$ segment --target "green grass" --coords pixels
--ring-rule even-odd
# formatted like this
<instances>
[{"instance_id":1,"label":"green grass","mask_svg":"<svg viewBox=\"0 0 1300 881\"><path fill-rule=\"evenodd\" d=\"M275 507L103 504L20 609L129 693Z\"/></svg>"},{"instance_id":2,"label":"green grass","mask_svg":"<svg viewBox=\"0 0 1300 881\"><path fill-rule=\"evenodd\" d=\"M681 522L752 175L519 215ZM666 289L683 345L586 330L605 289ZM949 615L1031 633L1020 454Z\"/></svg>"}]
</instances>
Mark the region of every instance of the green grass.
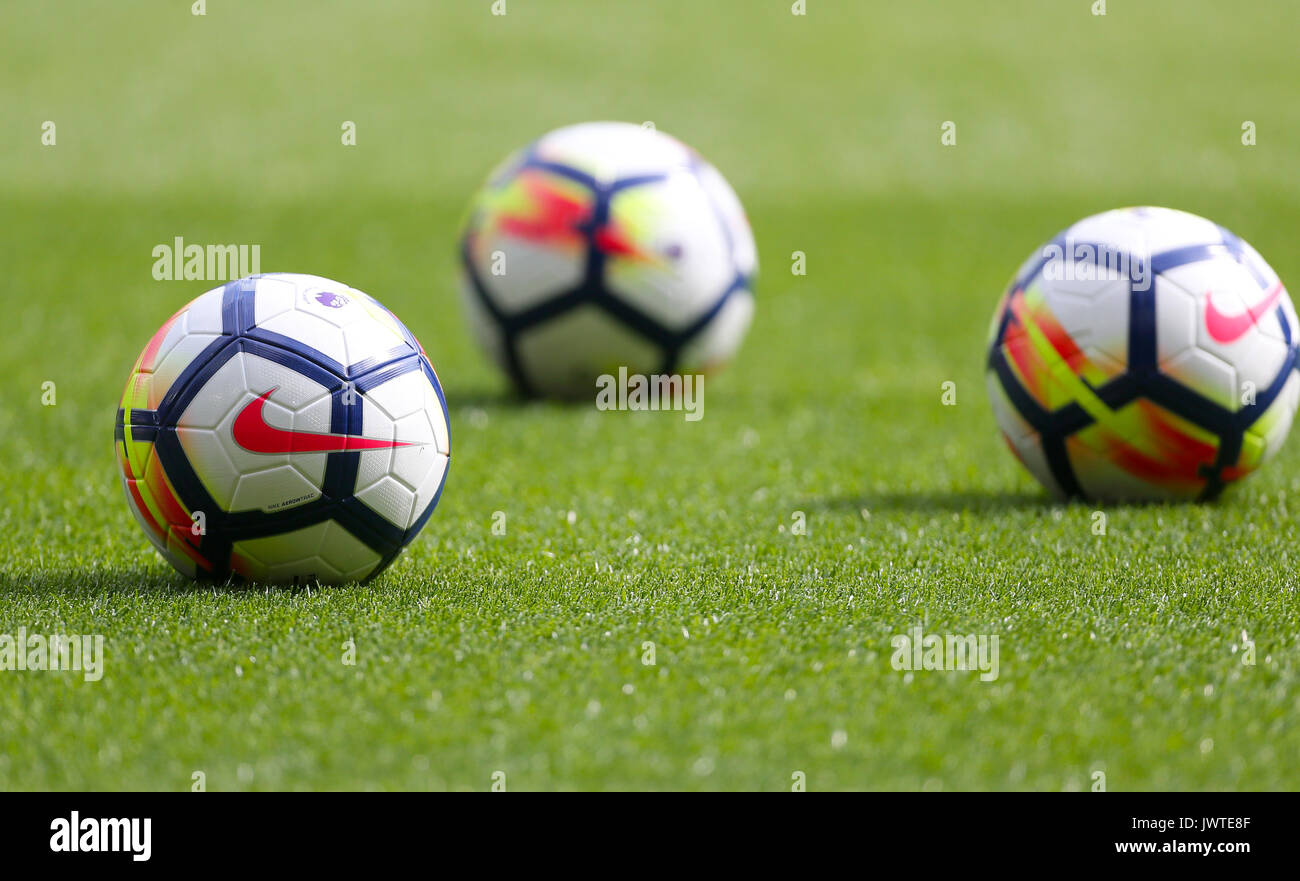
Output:
<instances>
[{"instance_id":1,"label":"green grass","mask_svg":"<svg viewBox=\"0 0 1300 881\"><path fill-rule=\"evenodd\" d=\"M1079 217L1121 204L1167 204L1210 216L1252 241L1286 280L1300 278L1300 104L1294 100L1293 42L1300 11L1293 3L1114 2L1100 19L1082 2L868 4L811 0L804 19L777 2L623 4L513 0L501 19L481 3L210 3L203 19L177 3L16 4L0 12L0 280L7 330L0 351L0 631L103 633L108 667L99 683L57 673L0 672L0 788L187 789L200 769L210 790L290 788L486 789L501 770L509 788L788 789L797 770L810 788L1085 788L1100 769L1112 790L1300 787L1300 608L1291 558L1300 475L1296 445L1215 505L1107 507L1107 534L1093 535L1092 506L1054 506L1002 446L982 386L986 324L1007 278L1034 246ZM412 326L439 370L451 406L454 461L440 508L408 552L372 585L304 590L193 586L169 570L128 516L112 457L112 418L130 363L159 323L208 284L152 281L150 249L179 235L196 242L260 242L263 268L334 276L375 294ZM708 385L704 420L514 402L465 334L455 292L454 234L468 197L497 159L550 127L595 118L649 120L695 145L729 177L748 207L764 265L755 324L737 362ZM998 634L1001 676L893 670L890 638L920 623L929 633ZM358 147L339 145L341 121L357 121ZM942 121L957 122L958 146L939 146ZM1256 665L1241 663L1242 630L1256 643ZM40 146L42 121L56 121L58 146ZM789 273L794 250L808 253L808 276ZM1257 123L1258 146L1241 146L1242 121ZM942 382L957 383L957 406L940 405ZM57 406L40 405L44 381L57 383ZM508 516L505 536L490 531L494 511Z\"/></svg>"}]
</instances>

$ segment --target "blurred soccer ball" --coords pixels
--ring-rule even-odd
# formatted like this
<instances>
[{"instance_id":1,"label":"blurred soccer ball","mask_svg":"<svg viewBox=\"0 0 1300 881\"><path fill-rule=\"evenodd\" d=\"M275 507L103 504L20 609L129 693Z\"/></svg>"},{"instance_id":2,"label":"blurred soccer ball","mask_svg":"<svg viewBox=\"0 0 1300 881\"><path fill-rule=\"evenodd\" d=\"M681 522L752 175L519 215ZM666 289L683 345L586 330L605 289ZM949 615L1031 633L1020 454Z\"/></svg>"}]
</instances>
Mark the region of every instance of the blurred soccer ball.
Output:
<instances>
[{"instance_id":1,"label":"blurred soccer ball","mask_svg":"<svg viewBox=\"0 0 1300 881\"><path fill-rule=\"evenodd\" d=\"M473 200L462 239L463 293L470 324L481 345L523 393L572 398L594 395L597 376L623 368L641 374L708 371L733 357L750 323L753 307L752 284L758 263L752 234L737 195L717 171L683 143L654 130L626 123L597 122L553 130L503 163Z\"/></svg>"},{"instance_id":2,"label":"blurred soccer ball","mask_svg":"<svg viewBox=\"0 0 1300 881\"><path fill-rule=\"evenodd\" d=\"M1289 296L1275 273L1253 248L1222 227L1195 215L1163 208L1131 208L1107 212L1080 221L1039 250L1020 269L994 315L986 379L997 420L1010 447L1030 472L1056 495L1107 499L1176 500L1212 497L1274 456L1289 432L1300 395L1296 364L1300 328Z\"/></svg>"},{"instance_id":3,"label":"blurred soccer ball","mask_svg":"<svg viewBox=\"0 0 1300 881\"><path fill-rule=\"evenodd\" d=\"M447 412L439 382L422 348L405 326L373 298L338 282L310 275L268 274L233 282L202 294L168 320L147 345L132 370L117 417L116 447L129 506L152 542L170 563L189 577L238 575L269 582L366 580L382 571L421 529L437 503L450 459Z\"/></svg>"}]
</instances>

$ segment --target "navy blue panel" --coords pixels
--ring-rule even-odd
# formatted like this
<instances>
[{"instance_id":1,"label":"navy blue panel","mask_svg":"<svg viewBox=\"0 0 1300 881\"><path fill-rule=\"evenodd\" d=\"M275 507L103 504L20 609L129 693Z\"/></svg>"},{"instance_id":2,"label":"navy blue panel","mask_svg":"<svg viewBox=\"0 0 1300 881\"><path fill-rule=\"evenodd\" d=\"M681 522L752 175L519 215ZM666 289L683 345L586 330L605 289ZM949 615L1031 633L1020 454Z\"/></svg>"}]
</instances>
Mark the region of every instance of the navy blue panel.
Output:
<instances>
[{"instance_id":1,"label":"navy blue panel","mask_svg":"<svg viewBox=\"0 0 1300 881\"><path fill-rule=\"evenodd\" d=\"M222 312L223 334L230 335L238 335L245 327L240 315L241 303L240 293L242 288L240 281L233 281L226 284L223 289Z\"/></svg>"},{"instance_id":2,"label":"navy blue panel","mask_svg":"<svg viewBox=\"0 0 1300 881\"><path fill-rule=\"evenodd\" d=\"M1130 284L1128 355L1128 370L1137 375L1140 379L1155 374L1157 366L1155 283L1153 276L1152 282L1141 289Z\"/></svg>"},{"instance_id":3,"label":"navy blue panel","mask_svg":"<svg viewBox=\"0 0 1300 881\"><path fill-rule=\"evenodd\" d=\"M673 346L676 335L655 320L620 298L603 294L596 299L597 305L606 312L618 319L621 323L633 329L641 336L658 344L661 348Z\"/></svg>"},{"instance_id":4,"label":"navy blue panel","mask_svg":"<svg viewBox=\"0 0 1300 881\"><path fill-rule=\"evenodd\" d=\"M166 424L158 432L154 442L154 453L173 488L188 511L203 511L207 520L207 532L200 540L200 552L210 563L213 577L222 577L228 574L230 541L224 532L225 517L194 471L181 445L173 424Z\"/></svg>"},{"instance_id":5,"label":"navy blue panel","mask_svg":"<svg viewBox=\"0 0 1300 881\"><path fill-rule=\"evenodd\" d=\"M405 531L395 525L366 505L355 498L350 497L338 503L334 509L334 519L359 539L382 556L394 554L402 548L406 541Z\"/></svg>"},{"instance_id":6,"label":"navy blue panel","mask_svg":"<svg viewBox=\"0 0 1300 881\"><path fill-rule=\"evenodd\" d=\"M130 423L133 439L138 441L151 442L158 429L158 411L138 409L132 409ZM124 436L126 414L124 408L118 408L115 423L116 428L115 437L121 440Z\"/></svg>"},{"instance_id":7,"label":"navy blue panel","mask_svg":"<svg viewBox=\"0 0 1300 881\"><path fill-rule=\"evenodd\" d=\"M595 285L585 284L575 289L547 299L525 310L505 318L503 324L512 334L516 334L594 300L600 296L600 292Z\"/></svg>"},{"instance_id":8,"label":"navy blue panel","mask_svg":"<svg viewBox=\"0 0 1300 881\"><path fill-rule=\"evenodd\" d=\"M587 223L580 227L586 240L587 254L585 277L581 285L592 297L598 297L605 293L604 280L604 268L607 258L606 253L596 246L595 233L608 224L610 207L610 189L597 186L591 216Z\"/></svg>"},{"instance_id":9,"label":"navy blue panel","mask_svg":"<svg viewBox=\"0 0 1300 881\"><path fill-rule=\"evenodd\" d=\"M997 349L990 357L990 366L1015 410L1038 434L1046 463L1054 479L1067 497L1075 497L1083 495L1066 452L1065 441L1068 435L1092 422L1091 418L1075 403L1054 414L1047 413L1021 385L1014 375L1003 353Z\"/></svg>"},{"instance_id":10,"label":"navy blue panel","mask_svg":"<svg viewBox=\"0 0 1300 881\"><path fill-rule=\"evenodd\" d=\"M648 174L620 179L613 182L604 188L608 195L612 195L623 190L638 186L667 181L668 174L656 173L658 174Z\"/></svg>"},{"instance_id":11,"label":"navy blue panel","mask_svg":"<svg viewBox=\"0 0 1300 881\"><path fill-rule=\"evenodd\" d=\"M371 358L365 359L348 367L326 356L313 347L304 344L290 337L255 326L244 334L246 338L263 342L275 347L295 354L302 358L320 366L332 374L341 378L353 378L397 359L418 353L419 349L406 343Z\"/></svg>"},{"instance_id":12,"label":"navy blue panel","mask_svg":"<svg viewBox=\"0 0 1300 881\"><path fill-rule=\"evenodd\" d=\"M575 181L593 190L598 189L600 185L592 175L561 163L542 160L534 154L530 154L519 167L520 171L529 168L540 170Z\"/></svg>"},{"instance_id":13,"label":"navy blue panel","mask_svg":"<svg viewBox=\"0 0 1300 881\"><path fill-rule=\"evenodd\" d=\"M192 360L186 366L172 383L159 405L158 410L160 424L164 424L174 409L176 413L183 412L183 407L176 409L178 400L189 401L197 387L209 378L214 370L208 368L213 364L219 365L229 358L230 352L225 351L237 342L237 338L222 335L212 341Z\"/></svg>"},{"instance_id":14,"label":"navy blue panel","mask_svg":"<svg viewBox=\"0 0 1300 881\"><path fill-rule=\"evenodd\" d=\"M1083 493L1074 472L1067 453L1065 436L1054 434L1041 436L1041 444L1048 467L1064 494L1069 498L1081 497Z\"/></svg>"},{"instance_id":15,"label":"navy blue panel","mask_svg":"<svg viewBox=\"0 0 1300 881\"><path fill-rule=\"evenodd\" d=\"M321 489L327 498L335 500L347 499L355 492L360 461L360 450L327 453L326 469ZM350 380L331 390L331 433L363 436L363 405L359 391Z\"/></svg>"},{"instance_id":16,"label":"navy blue panel","mask_svg":"<svg viewBox=\"0 0 1300 881\"><path fill-rule=\"evenodd\" d=\"M345 372L347 378L356 378L401 359L414 355L418 355L420 351L419 345L412 338L411 342L388 350L380 354L357 362L349 367Z\"/></svg>"},{"instance_id":17,"label":"navy blue panel","mask_svg":"<svg viewBox=\"0 0 1300 881\"><path fill-rule=\"evenodd\" d=\"M1002 387L1016 411L1040 436L1053 432L1054 427L1051 416L1023 387L1014 375L1004 355L998 351L992 360L991 367L998 377Z\"/></svg>"},{"instance_id":18,"label":"navy blue panel","mask_svg":"<svg viewBox=\"0 0 1300 881\"><path fill-rule=\"evenodd\" d=\"M678 359L684 346L712 322L735 293L742 290L750 290L751 278L741 273L737 272L732 281L710 307L692 323L682 330L673 332L663 345L664 358L660 373L671 374L676 372Z\"/></svg>"},{"instance_id":19,"label":"navy blue panel","mask_svg":"<svg viewBox=\"0 0 1300 881\"><path fill-rule=\"evenodd\" d=\"M1112 379L1100 387L1094 390L1098 397L1112 410L1117 410L1141 396L1141 386L1137 377L1130 373L1125 373ZM1085 385L1089 384L1084 380Z\"/></svg>"},{"instance_id":20,"label":"navy blue panel","mask_svg":"<svg viewBox=\"0 0 1300 881\"><path fill-rule=\"evenodd\" d=\"M402 359L389 363L354 380L355 387L361 392L365 392L388 381L404 374L421 370L424 356L418 355L413 355Z\"/></svg>"},{"instance_id":21,"label":"navy blue panel","mask_svg":"<svg viewBox=\"0 0 1300 881\"><path fill-rule=\"evenodd\" d=\"M752 291L751 278L741 273L737 272L732 280L707 310L690 325L680 331L674 333L678 345L684 344L707 326L722 309L734 293L741 290Z\"/></svg>"},{"instance_id":22,"label":"navy blue panel","mask_svg":"<svg viewBox=\"0 0 1300 881\"><path fill-rule=\"evenodd\" d=\"M256 326L256 305L255 294L256 288L255 283L247 282L235 282L238 286L237 292L238 306L237 316L238 320L238 332L245 335Z\"/></svg>"},{"instance_id":23,"label":"navy blue panel","mask_svg":"<svg viewBox=\"0 0 1300 881\"><path fill-rule=\"evenodd\" d=\"M1204 261L1226 253L1226 247L1220 243L1210 243L1183 247L1162 252L1152 256L1151 261L1151 268L1153 275L1159 275L1174 268L1192 263Z\"/></svg>"},{"instance_id":24,"label":"navy blue panel","mask_svg":"<svg viewBox=\"0 0 1300 881\"><path fill-rule=\"evenodd\" d=\"M1145 398L1206 429L1219 434L1230 432L1234 429L1234 418L1232 412L1167 376L1159 374L1148 379L1143 388Z\"/></svg>"}]
</instances>

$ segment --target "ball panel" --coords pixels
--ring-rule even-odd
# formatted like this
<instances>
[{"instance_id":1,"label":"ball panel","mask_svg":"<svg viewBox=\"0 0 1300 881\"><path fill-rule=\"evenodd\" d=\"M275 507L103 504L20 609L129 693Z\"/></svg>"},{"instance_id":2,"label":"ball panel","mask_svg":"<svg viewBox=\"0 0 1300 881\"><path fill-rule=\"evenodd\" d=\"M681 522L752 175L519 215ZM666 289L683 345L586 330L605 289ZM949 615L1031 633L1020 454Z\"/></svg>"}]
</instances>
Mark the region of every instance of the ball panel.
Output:
<instances>
[{"instance_id":1,"label":"ball panel","mask_svg":"<svg viewBox=\"0 0 1300 881\"><path fill-rule=\"evenodd\" d=\"M410 528L437 494L449 463L450 446L446 412L428 376L422 371L411 371L367 390L363 402L363 419L367 436L390 438L412 445L383 450L369 450L361 452L355 496L378 514L403 530Z\"/></svg>"},{"instance_id":2,"label":"ball panel","mask_svg":"<svg viewBox=\"0 0 1300 881\"><path fill-rule=\"evenodd\" d=\"M1170 377L1221 407L1230 410L1238 410L1238 381L1237 372L1231 364L1200 348L1192 347L1160 365L1161 373Z\"/></svg>"},{"instance_id":3,"label":"ball panel","mask_svg":"<svg viewBox=\"0 0 1300 881\"><path fill-rule=\"evenodd\" d=\"M146 452L135 453L137 460L144 462L141 470L134 470L123 454L120 460L122 467L122 481L130 509L151 542L164 558L180 571L192 577L200 570L209 571L213 568L199 548L201 538L193 533L194 522L172 487L155 454L153 444L139 444Z\"/></svg>"},{"instance_id":4,"label":"ball panel","mask_svg":"<svg viewBox=\"0 0 1300 881\"><path fill-rule=\"evenodd\" d=\"M1300 376L1293 370L1286 381L1280 394L1244 433L1242 452L1236 467L1244 475L1264 464L1278 453L1292 426L1297 407L1300 402Z\"/></svg>"},{"instance_id":5,"label":"ball panel","mask_svg":"<svg viewBox=\"0 0 1300 881\"><path fill-rule=\"evenodd\" d=\"M505 183L484 190L476 201L466 239L466 251L476 276L494 306L504 314L516 314L577 286L583 278L587 263L588 239L584 229L590 226L595 205L595 192L564 176L533 168L526 168Z\"/></svg>"},{"instance_id":6,"label":"ball panel","mask_svg":"<svg viewBox=\"0 0 1300 881\"><path fill-rule=\"evenodd\" d=\"M269 582L295 582L317 580L332 582L354 581L367 577L383 558L336 522L327 521L299 529L271 536L236 541L232 547L232 567L246 577Z\"/></svg>"},{"instance_id":7,"label":"ball panel","mask_svg":"<svg viewBox=\"0 0 1300 881\"><path fill-rule=\"evenodd\" d=\"M205 491L220 510L230 511L241 474L226 450L226 446L219 440L215 429L201 429L179 428L175 430L187 462L198 477Z\"/></svg>"},{"instance_id":8,"label":"ball panel","mask_svg":"<svg viewBox=\"0 0 1300 881\"><path fill-rule=\"evenodd\" d=\"M403 529L408 528L414 521L417 514L415 491L398 480L392 474L384 474L367 486L358 489L355 494L356 498L376 513L395 525Z\"/></svg>"},{"instance_id":9,"label":"ball panel","mask_svg":"<svg viewBox=\"0 0 1300 881\"><path fill-rule=\"evenodd\" d=\"M732 292L714 317L683 346L678 359L678 369L689 372L710 372L720 369L734 357L751 323L754 309L754 299L749 291L741 289Z\"/></svg>"},{"instance_id":10,"label":"ball panel","mask_svg":"<svg viewBox=\"0 0 1300 881\"><path fill-rule=\"evenodd\" d=\"M314 501L322 492L328 455L323 452L275 453L245 450L236 439L235 422L245 413L281 432L331 433L333 399L329 389L285 365L241 351L229 359L199 389L177 422L177 434L187 457L208 493L222 510L231 512L252 510L277 511ZM270 395L259 409L258 398L269 391Z\"/></svg>"},{"instance_id":11,"label":"ball panel","mask_svg":"<svg viewBox=\"0 0 1300 881\"><path fill-rule=\"evenodd\" d=\"M213 343L220 339L220 335L189 333L180 338L175 346L159 364L153 375L148 394L149 408L156 409L175 382L192 363L200 355Z\"/></svg>"},{"instance_id":12,"label":"ball panel","mask_svg":"<svg viewBox=\"0 0 1300 881\"><path fill-rule=\"evenodd\" d=\"M492 363L504 371L509 369L509 363L504 332L492 314L483 303L471 280L462 273L459 289L462 305L473 337Z\"/></svg>"},{"instance_id":13,"label":"ball panel","mask_svg":"<svg viewBox=\"0 0 1300 881\"><path fill-rule=\"evenodd\" d=\"M1117 209L1083 219L1069 228L1064 234L1075 241L1100 243L1142 258L1147 258L1156 253L1190 245L1219 243L1222 239L1219 228L1212 222L1192 214L1173 209L1146 206Z\"/></svg>"},{"instance_id":14,"label":"ball panel","mask_svg":"<svg viewBox=\"0 0 1300 881\"><path fill-rule=\"evenodd\" d=\"M697 159L694 167L696 175L713 205L730 243L732 260L736 269L747 278L753 276L758 270L757 250L750 225L742 204L734 190L717 169L708 163Z\"/></svg>"},{"instance_id":15,"label":"ball panel","mask_svg":"<svg viewBox=\"0 0 1300 881\"><path fill-rule=\"evenodd\" d=\"M571 399L595 398L596 378L602 374L617 374L619 367L626 367L629 373L653 374L662 367L665 356L659 346L595 305L584 305L522 332L517 339L516 345L522 368L538 393Z\"/></svg>"},{"instance_id":16,"label":"ball panel","mask_svg":"<svg viewBox=\"0 0 1300 881\"><path fill-rule=\"evenodd\" d=\"M599 232L597 244L606 255L604 282L611 293L672 331L685 330L711 308L733 280L737 271L730 255L731 248L721 221L694 173L679 171L662 180L620 190L610 199L610 224Z\"/></svg>"},{"instance_id":17,"label":"ball panel","mask_svg":"<svg viewBox=\"0 0 1300 881\"><path fill-rule=\"evenodd\" d=\"M1197 498L1206 487L1208 471L1217 459L1219 441L1215 435L1149 401L1139 399L1071 435L1065 443L1076 480L1089 498L1120 500L1151 499L1172 500Z\"/></svg>"},{"instance_id":18,"label":"ball panel","mask_svg":"<svg viewBox=\"0 0 1300 881\"><path fill-rule=\"evenodd\" d=\"M303 313L295 307L264 318L259 316L256 321L256 327L261 330L293 340L304 348L310 349L339 364L348 365L350 361L342 330L322 317ZM260 289L264 285L274 285L278 288L281 283L270 280L259 280L259 291L256 299L260 302L262 298ZM296 296L297 290L290 287L288 293Z\"/></svg>"},{"instance_id":19,"label":"ball panel","mask_svg":"<svg viewBox=\"0 0 1300 881\"><path fill-rule=\"evenodd\" d=\"M1181 313L1177 324L1157 324L1158 343L1168 338L1171 342L1160 346L1160 352L1181 344L1183 352L1160 363L1161 371L1229 410L1237 411L1250 396L1270 387L1287 361L1292 346L1286 339L1294 336L1294 326L1287 320L1282 304L1291 305L1283 290L1278 287L1272 295L1260 289L1253 276L1228 256L1220 256L1177 267L1162 274L1157 285L1157 301L1191 303L1193 335L1189 340Z\"/></svg>"},{"instance_id":20,"label":"ball panel","mask_svg":"<svg viewBox=\"0 0 1300 881\"><path fill-rule=\"evenodd\" d=\"M1196 297L1188 293L1165 277L1155 278L1154 292L1156 316L1156 350L1158 363L1162 366L1196 346L1198 317Z\"/></svg>"},{"instance_id":21,"label":"ball panel","mask_svg":"<svg viewBox=\"0 0 1300 881\"><path fill-rule=\"evenodd\" d=\"M408 343L405 327L367 295L346 285L316 276L286 273L257 276L254 282L254 325L257 330L294 341L295 348L313 350L329 361L346 368L371 362L376 363L416 351Z\"/></svg>"},{"instance_id":22,"label":"ball panel","mask_svg":"<svg viewBox=\"0 0 1300 881\"><path fill-rule=\"evenodd\" d=\"M222 505L230 512L257 510L272 512L284 510L314 501L320 497L324 466L324 454L315 454L311 458L321 460L320 475L309 476L303 473L301 463L292 463L264 468L260 471L239 473L234 492L228 505Z\"/></svg>"},{"instance_id":23,"label":"ball panel","mask_svg":"<svg viewBox=\"0 0 1300 881\"><path fill-rule=\"evenodd\" d=\"M1031 285L1027 298L1031 303L1031 313L1039 315L1035 291L1041 288L1042 306L1052 317L1061 332L1074 343L1075 347L1091 349L1099 354L1107 365L1120 365L1119 371L1102 370L1107 379L1121 371L1128 359L1130 286L1128 278L1110 278L1040 281ZM1052 327L1044 319L1045 326Z\"/></svg>"},{"instance_id":24,"label":"ball panel","mask_svg":"<svg viewBox=\"0 0 1300 881\"><path fill-rule=\"evenodd\" d=\"M990 371L986 376L986 384L997 422L1001 428L1004 440L1013 454L1036 478L1056 496L1063 498L1065 494L1053 475L1042 447L1042 438L1020 415L1006 394L996 374Z\"/></svg>"},{"instance_id":25,"label":"ball panel","mask_svg":"<svg viewBox=\"0 0 1300 881\"><path fill-rule=\"evenodd\" d=\"M534 144L533 155L541 161L559 163L578 170L603 183L638 176L661 173L666 169L690 167L694 151L677 140L656 130L625 122L589 122L566 127L547 133Z\"/></svg>"},{"instance_id":26,"label":"ball panel","mask_svg":"<svg viewBox=\"0 0 1300 881\"><path fill-rule=\"evenodd\" d=\"M1087 408L1095 397L1092 391L1116 375L1122 368L1121 362L1094 348L1095 358L1079 347L1057 319L1049 305L1042 286L1032 283L1027 290L1013 292L1007 303L1010 315L1003 338L1001 350L1017 382L1045 411L1054 412L1070 404L1078 404ZM1113 338L1103 333L1098 335L1103 343L1113 345Z\"/></svg>"},{"instance_id":27,"label":"ball panel","mask_svg":"<svg viewBox=\"0 0 1300 881\"><path fill-rule=\"evenodd\" d=\"M138 357L124 393L122 405L124 409L156 409L178 377L222 332L221 315L222 287L204 293L173 314L154 335Z\"/></svg>"}]
</instances>

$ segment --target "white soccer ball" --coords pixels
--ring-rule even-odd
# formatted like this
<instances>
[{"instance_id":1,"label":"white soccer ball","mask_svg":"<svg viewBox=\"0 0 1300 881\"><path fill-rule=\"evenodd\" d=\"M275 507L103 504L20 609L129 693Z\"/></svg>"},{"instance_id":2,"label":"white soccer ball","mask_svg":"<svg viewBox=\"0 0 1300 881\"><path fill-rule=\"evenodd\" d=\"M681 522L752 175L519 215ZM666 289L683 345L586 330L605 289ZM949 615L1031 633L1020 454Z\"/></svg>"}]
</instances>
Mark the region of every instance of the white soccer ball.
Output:
<instances>
[{"instance_id":1,"label":"white soccer ball","mask_svg":"<svg viewBox=\"0 0 1300 881\"><path fill-rule=\"evenodd\" d=\"M1171 209L1144 207L1111 211L1079 221L1032 255L1015 276L994 317L988 359L988 387L997 420L1010 447L1027 469L1056 495L1105 499L1170 500L1210 498L1274 456L1287 436L1300 398L1300 379L1296 374L1300 328L1289 296L1274 271L1253 248L1227 230L1203 218Z\"/></svg>"},{"instance_id":2,"label":"white soccer ball","mask_svg":"<svg viewBox=\"0 0 1300 881\"><path fill-rule=\"evenodd\" d=\"M418 341L395 316L367 294L323 277L268 273L232 282L200 295L167 321L144 349L131 372L117 417L116 442L123 483L131 510L159 552L181 572L192 577L224 578L232 574L267 582L335 582L370 579L384 569L422 528L438 501L447 472L450 448L446 404L436 374Z\"/></svg>"},{"instance_id":3,"label":"white soccer ball","mask_svg":"<svg viewBox=\"0 0 1300 881\"><path fill-rule=\"evenodd\" d=\"M625 123L597 122L553 130L503 163L473 200L462 239L463 295L474 336L523 393L572 398L594 395L597 376L626 370L648 375L710 371L733 357L751 321L757 257L753 237L739 199L720 173L681 142L655 130Z\"/></svg>"}]
</instances>

